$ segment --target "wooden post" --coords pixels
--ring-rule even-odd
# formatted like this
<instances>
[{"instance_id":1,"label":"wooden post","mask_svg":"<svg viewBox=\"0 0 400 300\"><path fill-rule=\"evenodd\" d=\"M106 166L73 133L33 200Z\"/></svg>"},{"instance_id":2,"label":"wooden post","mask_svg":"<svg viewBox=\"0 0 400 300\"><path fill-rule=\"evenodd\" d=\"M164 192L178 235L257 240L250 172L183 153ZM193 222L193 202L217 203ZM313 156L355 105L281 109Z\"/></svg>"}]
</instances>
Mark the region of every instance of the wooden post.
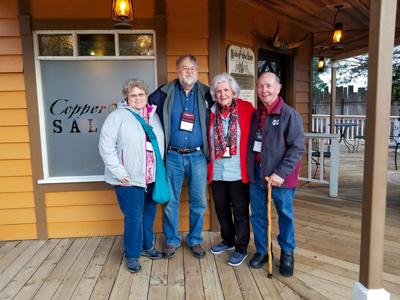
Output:
<instances>
[{"instance_id":1,"label":"wooden post","mask_svg":"<svg viewBox=\"0 0 400 300\"><path fill-rule=\"evenodd\" d=\"M368 69L368 99L366 117L366 134L364 168L362 221L360 261L360 282L366 290L366 292L356 284L353 288L353 296L368 294L369 289L379 289L382 293L377 299L389 299L389 295L382 287L383 259L385 227L385 216L387 185L388 137L389 129L392 74L392 63L397 0L377 0L370 2L369 56Z\"/></svg>"},{"instance_id":2,"label":"wooden post","mask_svg":"<svg viewBox=\"0 0 400 300\"><path fill-rule=\"evenodd\" d=\"M336 105L336 76L337 64L336 62L333 58L332 60L331 79L331 93L330 112L330 133L333 134L335 133L335 128L334 123L335 125Z\"/></svg>"}]
</instances>

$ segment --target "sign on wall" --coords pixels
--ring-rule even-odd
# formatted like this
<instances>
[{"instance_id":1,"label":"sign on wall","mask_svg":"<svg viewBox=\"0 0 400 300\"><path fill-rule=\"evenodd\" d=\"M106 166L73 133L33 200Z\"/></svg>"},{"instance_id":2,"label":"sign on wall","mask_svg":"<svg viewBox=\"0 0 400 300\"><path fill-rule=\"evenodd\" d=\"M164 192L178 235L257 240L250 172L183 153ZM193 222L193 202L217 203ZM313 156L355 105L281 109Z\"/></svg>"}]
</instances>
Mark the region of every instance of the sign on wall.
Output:
<instances>
[{"instance_id":1,"label":"sign on wall","mask_svg":"<svg viewBox=\"0 0 400 300\"><path fill-rule=\"evenodd\" d=\"M253 49L231 45L228 48L228 72L238 83L241 89L240 94L240 98L247 100L255 104L255 56L252 50Z\"/></svg>"}]
</instances>

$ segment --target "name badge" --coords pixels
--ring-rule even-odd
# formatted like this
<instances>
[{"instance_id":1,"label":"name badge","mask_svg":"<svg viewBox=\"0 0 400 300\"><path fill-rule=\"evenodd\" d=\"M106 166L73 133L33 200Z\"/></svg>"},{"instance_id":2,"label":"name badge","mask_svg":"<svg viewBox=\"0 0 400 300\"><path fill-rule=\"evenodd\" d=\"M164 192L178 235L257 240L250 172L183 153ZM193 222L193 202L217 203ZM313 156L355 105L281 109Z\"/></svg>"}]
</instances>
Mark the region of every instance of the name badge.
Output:
<instances>
[{"instance_id":1,"label":"name badge","mask_svg":"<svg viewBox=\"0 0 400 300\"><path fill-rule=\"evenodd\" d=\"M229 158L231 157L230 152L230 139L227 135L225 138L226 146L226 148L222 156L224 158Z\"/></svg>"},{"instance_id":2,"label":"name badge","mask_svg":"<svg viewBox=\"0 0 400 300\"><path fill-rule=\"evenodd\" d=\"M146 141L146 151L153 152L153 147L150 141Z\"/></svg>"},{"instance_id":3,"label":"name badge","mask_svg":"<svg viewBox=\"0 0 400 300\"><path fill-rule=\"evenodd\" d=\"M261 131L258 130L256 133L255 139L253 147L253 151L256 152L260 153L261 152L262 144L262 135Z\"/></svg>"},{"instance_id":4,"label":"name badge","mask_svg":"<svg viewBox=\"0 0 400 300\"><path fill-rule=\"evenodd\" d=\"M195 119L195 115L191 113L187 112L183 112L182 114L180 126L180 130L191 132L193 131Z\"/></svg>"},{"instance_id":5,"label":"name badge","mask_svg":"<svg viewBox=\"0 0 400 300\"><path fill-rule=\"evenodd\" d=\"M231 157L230 152L230 148L231 147L227 146L224 153L223 153L222 157L225 158L230 158Z\"/></svg>"}]
</instances>

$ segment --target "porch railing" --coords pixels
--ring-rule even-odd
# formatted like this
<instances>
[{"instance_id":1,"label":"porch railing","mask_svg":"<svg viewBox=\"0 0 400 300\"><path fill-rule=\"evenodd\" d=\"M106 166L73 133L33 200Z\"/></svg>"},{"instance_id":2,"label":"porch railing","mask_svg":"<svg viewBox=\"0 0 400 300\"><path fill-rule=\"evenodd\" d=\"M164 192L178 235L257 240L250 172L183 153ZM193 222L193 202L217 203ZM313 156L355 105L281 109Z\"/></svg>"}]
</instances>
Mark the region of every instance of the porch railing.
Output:
<instances>
[{"instance_id":1,"label":"porch railing","mask_svg":"<svg viewBox=\"0 0 400 300\"><path fill-rule=\"evenodd\" d=\"M299 177L299 180L310 182L315 182L329 185L329 197L337 197L338 193L339 160L339 134L319 133L305 133L306 141L307 163L306 177ZM326 178L325 173L325 166L326 162L325 159L329 159L329 178Z\"/></svg>"},{"instance_id":2,"label":"porch railing","mask_svg":"<svg viewBox=\"0 0 400 300\"><path fill-rule=\"evenodd\" d=\"M356 123L359 125L349 128L346 132L346 139L351 140L358 136L365 136L365 125L366 115L335 115L335 123ZM330 116L328 115L316 114L312 116L312 132L321 133L330 133ZM390 116L390 124L388 136L396 136L395 130L399 128L399 116ZM339 133L336 127L335 129L335 133Z\"/></svg>"}]
</instances>

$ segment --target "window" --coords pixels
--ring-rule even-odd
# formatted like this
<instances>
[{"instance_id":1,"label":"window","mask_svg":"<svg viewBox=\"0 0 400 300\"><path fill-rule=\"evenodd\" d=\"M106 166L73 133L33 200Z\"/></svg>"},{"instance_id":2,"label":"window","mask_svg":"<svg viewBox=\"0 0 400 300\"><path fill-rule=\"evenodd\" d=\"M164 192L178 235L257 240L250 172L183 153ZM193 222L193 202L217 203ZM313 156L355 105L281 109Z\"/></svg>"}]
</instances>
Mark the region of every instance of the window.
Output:
<instances>
[{"instance_id":1,"label":"window","mask_svg":"<svg viewBox=\"0 0 400 300\"><path fill-rule=\"evenodd\" d=\"M98 140L102 124L109 113L114 110L118 101L122 99L121 93L123 84L127 79L136 77L144 80L152 91L157 85L154 32L150 30L144 31L130 30L126 31L39 31L34 33L36 74L37 82L40 130L44 178L39 183L103 181L104 166L98 151Z\"/></svg>"}]
</instances>

